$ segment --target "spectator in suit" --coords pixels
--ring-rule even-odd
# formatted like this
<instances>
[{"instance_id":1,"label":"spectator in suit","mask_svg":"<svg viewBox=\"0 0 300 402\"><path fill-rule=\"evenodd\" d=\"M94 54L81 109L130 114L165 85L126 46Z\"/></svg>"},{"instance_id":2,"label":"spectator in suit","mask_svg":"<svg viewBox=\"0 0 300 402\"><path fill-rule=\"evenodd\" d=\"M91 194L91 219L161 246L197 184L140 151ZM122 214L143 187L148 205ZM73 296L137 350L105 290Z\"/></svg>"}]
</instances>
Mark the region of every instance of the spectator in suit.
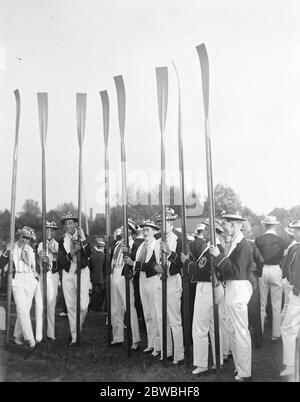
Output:
<instances>
[{"instance_id":1,"label":"spectator in suit","mask_svg":"<svg viewBox=\"0 0 300 402\"><path fill-rule=\"evenodd\" d=\"M90 308L97 312L100 311L105 299L105 282L104 278L105 262L105 256L104 251L105 243L102 238L98 237L95 240L95 245L90 256L89 261L90 276L92 285L92 295L91 299Z\"/></svg>"}]
</instances>

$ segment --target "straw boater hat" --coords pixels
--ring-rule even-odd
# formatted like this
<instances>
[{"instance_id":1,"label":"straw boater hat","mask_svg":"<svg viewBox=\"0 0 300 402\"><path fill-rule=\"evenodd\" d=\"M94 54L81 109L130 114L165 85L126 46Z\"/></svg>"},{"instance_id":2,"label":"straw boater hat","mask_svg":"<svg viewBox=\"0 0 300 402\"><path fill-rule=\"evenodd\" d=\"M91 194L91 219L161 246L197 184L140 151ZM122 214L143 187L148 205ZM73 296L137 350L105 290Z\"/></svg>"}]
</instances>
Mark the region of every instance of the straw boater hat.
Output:
<instances>
[{"instance_id":1,"label":"straw boater hat","mask_svg":"<svg viewBox=\"0 0 300 402\"><path fill-rule=\"evenodd\" d=\"M262 222L263 224L268 225L276 225L280 224L280 223L275 216L266 216L264 220Z\"/></svg>"},{"instance_id":2,"label":"straw boater hat","mask_svg":"<svg viewBox=\"0 0 300 402\"><path fill-rule=\"evenodd\" d=\"M145 219L147 220L143 220L143 221L140 225L141 228L145 227L149 227L154 229L158 231L161 229L151 220L149 219Z\"/></svg>"},{"instance_id":3,"label":"straw boater hat","mask_svg":"<svg viewBox=\"0 0 300 402\"><path fill-rule=\"evenodd\" d=\"M224 230L221 225L221 222L217 220L215 220L215 230L221 233L225 232L224 231ZM210 226L210 222L208 218L204 221L203 220L203 224L206 226Z\"/></svg>"},{"instance_id":4,"label":"straw boater hat","mask_svg":"<svg viewBox=\"0 0 300 402\"><path fill-rule=\"evenodd\" d=\"M61 223L64 224L66 220L72 220L76 222L78 222L78 218L74 216L73 216L72 212L68 212L63 214L61 219Z\"/></svg>"},{"instance_id":5,"label":"straw boater hat","mask_svg":"<svg viewBox=\"0 0 300 402\"><path fill-rule=\"evenodd\" d=\"M177 219L178 215L175 214L175 212L172 208L168 208L167 206L166 211L166 221L175 221ZM156 218L156 222L160 222L161 220L161 214L159 213Z\"/></svg>"},{"instance_id":6,"label":"straw boater hat","mask_svg":"<svg viewBox=\"0 0 300 402\"><path fill-rule=\"evenodd\" d=\"M197 225L195 233L196 232L201 231L205 229L206 225L204 222L202 222L198 225Z\"/></svg>"},{"instance_id":7,"label":"straw boater hat","mask_svg":"<svg viewBox=\"0 0 300 402\"><path fill-rule=\"evenodd\" d=\"M300 220L295 220L291 222L288 227L291 229L300 229Z\"/></svg>"},{"instance_id":8,"label":"straw boater hat","mask_svg":"<svg viewBox=\"0 0 300 402\"><path fill-rule=\"evenodd\" d=\"M115 236L122 235L123 229L123 227L121 227L116 229L115 228L114 234Z\"/></svg>"},{"instance_id":9,"label":"straw boater hat","mask_svg":"<svg viewBox=\"0 0 300 402\"><path fill-rule=\"evenodd\" d=\"M101 237L97 237L95 240L95 243L100 246L104 246L103 247L105 246L105 242L104 241Z\"/></svg>"},{"instance_id":10,"label":"straw boater hat","mask_svg":"<svg viewBox=\"0 0 300 402\"><path fill-rule=\"evenodd\" d=\"M46 221L46 228L53 229L57 230L58 228L55 222L56 221Z\"/></svg>"},{"instance_id":11,"label":"straw boater hat","mask_svg":"<svg viewBox=\"0 0 300 402\"><path fill-rule=\"evenodd\" d=\"M22 236L24 236L34 240L36 240L36 234L34 229L30 227L26 226L25 225L22 229L18 229L18 233Z\"/></svg>"},{"instance_id":12,"label":"straw boater hat","mask_svg":"<svg viewBox=\"0 0 300 402\"><path fill-rule=\"evenodd\" d=\"M246 221L246 219L242 217L239 213L226 213L226 212L222 214L222 219L224 219L228 221Z\"/></svg>"},{"instance_id":13,"label":"straw boater hat","mask_svg":"<svg viewBox=\"0 0 300 402\"><path fill-rule=\"evenodd\" d=\"M128 225L131 230L136 234L137 234L138 226L130 217L128 220Z\"/></svg>"}]
</instances>

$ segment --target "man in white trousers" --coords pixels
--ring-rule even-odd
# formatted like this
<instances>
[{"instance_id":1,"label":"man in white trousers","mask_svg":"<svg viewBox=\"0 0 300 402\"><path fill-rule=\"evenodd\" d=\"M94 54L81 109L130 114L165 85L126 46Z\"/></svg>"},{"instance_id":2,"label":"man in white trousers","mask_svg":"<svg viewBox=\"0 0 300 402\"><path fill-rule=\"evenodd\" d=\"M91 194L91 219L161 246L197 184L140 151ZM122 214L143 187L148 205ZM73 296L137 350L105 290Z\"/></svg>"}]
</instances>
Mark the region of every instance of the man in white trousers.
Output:
<instances>
[{"instance_id":1,"label":"man in white trousers","mask_svg":"<svg viewBox=\"0 0 300 402\"><path fill-rule=\"evenodd\" d=\"M133 274L139 273L139 287L147 334L147 346L143 351L144 353L151 354L152 357L156 357L160 355L161 348L155 309L155 286L157 279L157 273L155 269L157 263L154 250L155 250L156 241L155 234L159 231L159 227L152 221L146 218L140 225L143 231L143 238L144 240L137 249L135 256L125 257L124 259L127 264L133 266Z\"/></svg>"},{"instance_id":2,"label":"man in white trousers","mask_svg":"<svg viewBox=\"0 0 300 402\"><path fill-rule=\"evenodd\" d=\"M45 261L47 265L47 336L50 342L55 341L55 311L58 288L59 276L57 267L58 249L58 242L54 239L58 228L54 221L46 221L46 254L43 253L43 242L39 243L37 251L39 256L39 284L37 287L35 294L35 306L36 328L36 341L41 342L43 335L43 261Z\"/></svg>"},{"instance_id":3,"label":"man in white trousers","mask_svg":"<svg viewBox=\"0 0 300 402\"><path fill-rule=\"evenodd\" d=\"M210 252L215 258L213 262L222 275L223 280L226 281L225 301L226 319L226 326L235 366L236 371L235 382L246 382L251 381L251 371L252 353L251 338L248 326L248 303L252 294L252 286L249 280L253 261L253 252L242 232L242 222L246 220L238 214L223 214L223 218L225 222L224 228L232 238L231 245L227 256L219 250L217 246L210 245Z\"/></svg>"},{"instance_id":4,"label":"man in white trousers","mask_svg":"<svg viewBox=\"0 0 300 402\"><path fill-rule=\"evenodd\" d=\"M81 331L88 311L89 299L89 290L91 285L90 278L90 274L88 266L88 259L91 253L90 245L87 241L82 229L78 227L78 218L74 216L70 211L62 216L61 222L64 227L65 233L62 239L59 240L58 261L58 269L62 271L62 283L68 315L70 329L69 346L73 346L77 344L76 324L76 311L77 289L77 253L80 252L81 287L80 290L80 329Z\"/></svg>"},{"instance_id":5,"label":"man in white trousers","mask_svg":"<svg viewBox=\"0 0 300 402\"><path fill-rule=\"evenodd\" d=\"M194 308L192 337L193 335L193 353L194 359L193 364L197 368L193 370L192 374L200 376L204 376L209 374L208 363L209 348L208 335L209 334L212 349L214 366L214 370L216 366L215 341L215 334L213 308L213 301L211 275L211 255L209 251L210 242L206 243L202 252L195 262L189 260L189 256L181 254L181 260L183 264L184 274L188 277L191 282L197 282ZM216 293L216 302L219 306L224 296L224 289L221 282L217 282ZM216 244L220 251L224 253L224 249L220 243L219 236L223 231L222 227L216 222L215 226L216 230ZM219 327L220 351L220 364L223 364L222 336L221 329ZM209 222L205 222L206 226L209 226Z\"/></svg>"},{"instance_id":6,"label":"man in white trousers","mask_svg":"<svg viewBox=\"0 0 300 402\"><path fill-rule=\"evenodd\" d=\"M280 223L275 216L268 216L261 222L265 225L266 231L263 235L256 238L255 242L264 260L262 275L259 282L260 284L261 308L262 331L264 332L264 324L266 313L266 307L269 290L271 295L272 313L273 320L272 327L272 341L277 341L280 336L281 313L282 295L282 272L280 266L284 256L284 252L287 247L287 245L284 240L279 237L276 233L276 226Z\"/></svg>"},{"instance_id":7,"label":"man in white trousers","mask_svg":"<svg viewBox=\"0 0 300 402\"><path fill-rule=\"evenodd\" d=\"M281 333L283 344L283 364L285 365L285 369L279 374L282 376L289 376L295 373L296 340L300 330L300 219L292 222L289 226L294 232L295 243L288 249L288 253L283 268L284 277L291 284L292 290L289 296L289 303L287 309L281 328Z\"/></svg>"},{"instance_id":8,"label":"man in white trousers","mask_svg":"<svg viewBox=\"0 0 300 402\"><path fill-rule=\"evenodd\" d=\"M38 277L36 272L35 257L34 251L29 244L31 239L36 240L36 235L34 229L25 226L21 229L17 229L20 236L18 240L13 247L13 265L12 288L14 299L16 304L17 318L14 331L15 343L19 345L27 344L31 350L34 350L36 344L33 333L30 312L35 291L38 284ZM9 253L8 253L10 247L0 256L0 268L2 268L8 263Z\"/></svg>"},{"instance_id":9,"label":"man in white trousers","mask_svg":"<svg viewBox=\"0 0 300 402\"><path fill-rule=\"evenodd\" d=\"M167 333L167 357L171 356L172 352L172 343L174 348L174 354L173 365L182 364L184 361L184 353L183 332L181 310L182 280L180 272L182 267L181 257L182 247L182 242L179 233L174 233L174 222L177 216L172 208L166 208L166 242L163 242L158 238L155 249L156 259L160 263L156 267L158 273L162 274L161 257L161 253L165 253L167 257ZM159 277L156 281L155 294L155 306L157 319L161 342L161 361L162 359L162 334L163 330L162 323L162 282ZM157 222L161 222L161 215L158 215Z\"/></svg>"},{"instance_id":10,"label":"man in white trousers","mask_svg":"<svg viewBox=\"0 0 300 402\"><path fill-rule=\"evenodd\" d=\"M124 318L126 310L126 294L125 287L124 264L125 266L124 253L126 252L130 253L134 242L132 238L132 234L137 232L137 226L134 221L128 218L129 246L129 251L124 245L124 239L121 240L116 243L111 263L111 268L112 272L111 279L111 315L113 338L111 345L121 345L124 341ZM139 350L140 339L140 335L137 314L135 306L134 292L133 287L132 280L130 280L130 312L131 320L132 342L131 350L135 351Z\"/></svg>"}]
</instances>

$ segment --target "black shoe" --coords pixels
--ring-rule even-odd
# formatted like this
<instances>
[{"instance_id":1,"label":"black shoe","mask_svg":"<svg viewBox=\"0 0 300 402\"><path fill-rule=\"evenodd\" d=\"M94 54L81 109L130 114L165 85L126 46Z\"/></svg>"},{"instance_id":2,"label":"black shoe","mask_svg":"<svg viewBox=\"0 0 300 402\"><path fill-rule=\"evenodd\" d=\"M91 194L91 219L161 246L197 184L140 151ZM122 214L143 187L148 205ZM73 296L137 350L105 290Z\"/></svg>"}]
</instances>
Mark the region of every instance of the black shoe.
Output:
<instances>
[{"instance_id":1,"label":"black shoe","mask_svg":"<svg viewBox=\"0 0 300 402\"><path fill-rule=\"evenodd\" d=\"M48 337L47 335L47 341L51 343L55 343L56 339L54 338Z\"/></svg>"}]
</instances>

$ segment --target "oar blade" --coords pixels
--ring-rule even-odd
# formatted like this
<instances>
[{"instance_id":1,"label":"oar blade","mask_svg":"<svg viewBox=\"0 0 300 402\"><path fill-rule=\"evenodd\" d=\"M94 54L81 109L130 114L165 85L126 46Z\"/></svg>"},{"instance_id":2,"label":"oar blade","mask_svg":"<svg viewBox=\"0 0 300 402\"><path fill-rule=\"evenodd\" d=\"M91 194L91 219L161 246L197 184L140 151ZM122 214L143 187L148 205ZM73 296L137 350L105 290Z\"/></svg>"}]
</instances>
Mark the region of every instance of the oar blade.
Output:
<instances>
[{"instance_id":1,"label":"oar blade","mask_svg":"<svg viewBox=\"0 0 300 402\"><path fill-rule=\"evenodd\" d=\"M48 115L48 97L47 93L37 93L38 103L39 120L39 124L41 143L42 147L44 147L46 142L47 136Z\"/></svg>"},{"instance_id":2,"label":"oar blade","mask_svg":"<svg viewBox=\"0 0 300 402\"><path fill-rule=\"evenodd\" d=\"M196 48L200 62L202 78L202 84L203 98L205 114L206 118L208 118L209 106L209 66L208 55L206 49L205 44L202 44L196 47Z\"/></svg>"},{"instance_id":3,"label":"oar blade","mask_svg":"<svg viewBox=\"0 0 300 402\"><path fill-rule=\"evenodd\" d=\"M160 128L161 132L163 132L165 127L167 113L168 97L168 68L166 67L157 67L156 70L157 89L158 103L159 120Z\"/></svg>"},{"instance_id":4,"label":"oar blade","mask_svg":"<svg viewBox=\"0 0 300 402\"><path fill-rule=\"evenodd\" d=\"M124 137L125 123L126 103L125 87L122 75L120 75L114 77L115 86L116 86L117 95L118 109L119 125L120 133L121 137Z\"/></svg>"},{"instance_id":5,"label":"oar blade","mask_svg":"<svg viewBox=\"0 0 300 402\"><path fill-rule=\"evenodd\" d=\"M103 119L103 123L104 141L107 146L108 141L109 129L109 100L108 93L105 89L105 91L100 91L100 95L102 103Z\"/></svg>"},{"instance_id":6,"label":"oar blade","mask_svg":"<svg viewBox=\"0 0 300 402\"><path fill-rule=\"evenodd\" d=\"M86 111L86 107L87 97L86 93L77 93L76 96L77 119L77 127L78 143L80 148L82 147L84 139L85 131Z\"/></svg>"}]
</instances>

